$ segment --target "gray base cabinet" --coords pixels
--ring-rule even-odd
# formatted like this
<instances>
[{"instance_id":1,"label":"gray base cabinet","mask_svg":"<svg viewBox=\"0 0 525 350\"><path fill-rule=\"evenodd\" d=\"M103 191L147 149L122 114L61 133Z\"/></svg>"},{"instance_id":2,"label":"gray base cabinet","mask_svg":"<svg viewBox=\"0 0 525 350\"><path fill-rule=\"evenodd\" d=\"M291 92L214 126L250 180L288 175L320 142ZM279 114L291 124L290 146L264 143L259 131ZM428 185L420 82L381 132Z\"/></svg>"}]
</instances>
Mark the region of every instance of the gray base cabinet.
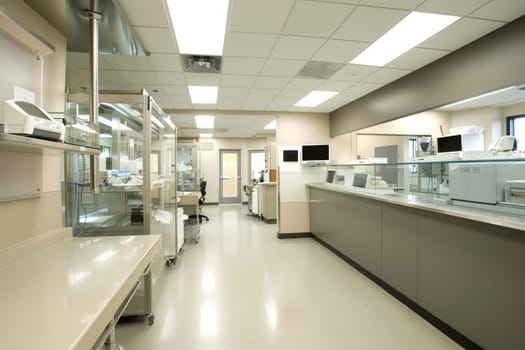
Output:
<instances>
[{"instance_id":1,"label":"gray base cabinet","mask_svg":"<svg viewBox=\"0 0 525 350\"><path fill-rule=\"evenodd\" d=\"M310 188L310 214L312 234L357 263L450 326L485 349L525 349L525 232L450 216L388 203L333 191Z\"/></svg>"},{"instance_id":2,"label":"gray base cabinet","mask_svg":"<svg viewBox=\"0 0 525 350\"><path fill-rule=\"evenodd\" d=\"M382 226L382 233L381 237L382 247L382 279L390 285L415 302L417 298L417 250L418 236L417 232L418 224L417 211L384 204L382 210L381 220Z\"/></svg>"}]
</instances>

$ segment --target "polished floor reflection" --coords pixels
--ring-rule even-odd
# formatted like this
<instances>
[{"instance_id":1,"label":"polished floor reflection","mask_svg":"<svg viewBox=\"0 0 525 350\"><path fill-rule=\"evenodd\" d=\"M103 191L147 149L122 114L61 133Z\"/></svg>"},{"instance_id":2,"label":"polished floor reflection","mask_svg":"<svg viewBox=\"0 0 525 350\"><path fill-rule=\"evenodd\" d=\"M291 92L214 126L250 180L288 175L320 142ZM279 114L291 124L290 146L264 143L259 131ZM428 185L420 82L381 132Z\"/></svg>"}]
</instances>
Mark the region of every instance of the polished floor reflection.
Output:
<instances>
[{"instance_id":1,"label":"polished floor reflection","mask_svg":"<svg viewBox=\"0 0 525 350\"><path fill-rule=\"evenodd\" d=\"M277 226L265 224L247 215L246 206L205 206L203 211L211 218L201 226L201 241L197 244L186 244L182 255L172 269L165 268L157 289L154 303L155 323L151 326L133 323L122 324L117 327L117 341L128 350L157 350L164 349L191 350L221 349L237 350L386 349L426 349L462 349L456 344L318 243L309 238L282 240L276 238Z\"/></svg>"}]
</instances>

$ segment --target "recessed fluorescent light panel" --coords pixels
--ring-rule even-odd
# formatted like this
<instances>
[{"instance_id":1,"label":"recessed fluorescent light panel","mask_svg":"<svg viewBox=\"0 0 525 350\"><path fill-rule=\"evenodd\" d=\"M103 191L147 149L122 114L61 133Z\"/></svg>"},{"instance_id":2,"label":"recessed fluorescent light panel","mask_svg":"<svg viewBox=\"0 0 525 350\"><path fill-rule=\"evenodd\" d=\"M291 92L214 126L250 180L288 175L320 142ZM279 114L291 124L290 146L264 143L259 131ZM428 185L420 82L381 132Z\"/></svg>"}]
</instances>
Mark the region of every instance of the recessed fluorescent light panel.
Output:
<instances>
[{"instance_id":1,"label":"recessed fluorescent light panel","mask_svg":"<svg viewBox=\"0 0 525 350\"><path fill-rule=\"evenodd\" d=\"M274 120L267 124L264 128L266 130L275 130L276 128L276 121L274 118Z\"/></svg>"},{"instance_id":2,"label":"recessed fluorescent light panel","mask_svg":"<svg viewBox=\"0 0 525 350\"><path fill-rule=\"evenodd\" d=\"M329 91L312 91L307 95L295 104L295 106L302 107L315 107L336 95L339 92Z\"/></svg>"},{"instance_id":3,"label":"recessed fluorescent light panel","mask_svg":"<svg viewBox=\"0 0 525 350\"><path fill-rule=\"evenodd\" d=\"M487 93L470 98L446 105L439 108L446 109L444 108L456 107L463 104L474 101L493 95L510 90L516 88L516 86L511 86L506 88L505 88Z\"/></svg>"},{"instance_id":4,"label":"recessed fluorescent light panel","mask_svg":"<svg viewBox=\"0 0 525 350\"><path fill-rule=\"evenodd\" d=\"M214 121L215 117L210 115L197 115L193 118L195 118L196 127L199 129L213 129L214 125Z\"/></svg>"},{"instance_id":5,"label":"recessed fluorescent light panel","mask_svg":"<svg viewBox=\"0 0 525 350\"><path fill-rule=\"evenodd\" d=\"M199 137L202 138L210 138L214 135L211 133L199 133Z\"/></svg>"},{"instance_id":6,"label":"recessed fluorescent light panel","mask_svg":"<svg viewBox=\"0 0 525 350\"><path fill-rule=\"evenodd\" d=\"M229 0L168 0L167 3L180 53L185 54L210 55L221 56L223 52L224 41L227 19Z\"/></svg>"},{"instance_id":7,"label":"recessed fluorescent light panel","mask_svg":"<svg viewBox=\"0 0 525 350\"><path fill-rule=\"evenodd\" d=\"M376 66L383 66L434 35L447 27L459 19L461 17L455 16L418 12L412 12L403 19L354 59L349 63Z\"/></svg>"},{"instance_id":8,"label":"recessed fluorescent light panel","mask_svg":"<svg viewBox=\"0 0 525 350\"><path fill-rule=\"evenodd\" d=\"M218 91L218 86L188 86L191 99L193 104L216 104Z\"/></svg>"}]
</instances>

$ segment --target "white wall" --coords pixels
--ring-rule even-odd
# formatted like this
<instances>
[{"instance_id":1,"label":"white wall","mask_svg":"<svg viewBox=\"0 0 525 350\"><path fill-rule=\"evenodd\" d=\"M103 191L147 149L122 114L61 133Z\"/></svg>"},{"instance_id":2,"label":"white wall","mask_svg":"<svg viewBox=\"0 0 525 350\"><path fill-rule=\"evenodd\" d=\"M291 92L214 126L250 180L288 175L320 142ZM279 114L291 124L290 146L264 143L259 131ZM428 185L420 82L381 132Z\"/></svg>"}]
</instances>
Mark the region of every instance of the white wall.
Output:
<instances>
[{"instance_id":1,"label":"white wall","mask_svg":"<svg viewBox=\"0 0 525 350\"><path fill-rule=\"evenodd\" d=\"M218 203L219 199L219 149L241 149L241 182L242 202L249 200L242 190L242 186L249 183L250 176L249 173L249 150L263 150L266 146L271 145L272 138L213 138L211 139L201 139L205 142L213 142L213 150L200 150L200 172L202 177L207 180L207 188L206 203Z\"/></svg>"},{"instance_id":2,"label":"white wall","mask_svg":"<svg viewBox=\"0 0 525 350\"><path fill-rule=\"evenodd\" d=\"M310 232L309 217L309 203L305 184L309 182L316 182L325 177L326 168L314 168L299 166L288 169L279 164L278 187L279 192L278 215L279 233L283 235L293 233L303 233ZM304 144L330 144L329 129L329 118L327 113L283 113L277 115L277 127L276 138L277 148L288 146L300 146Z\"/></svg>"},{"instance_id":3,"label":"white wall","mask_svg":"<svg viewBox=\"0 0 525 350\"><path fill-rule=\"evenodd\" d=\"M0 221L2 225L2 235L0 235L0 250L7 248L25 240L31 239L42 234L63 228L60 183L62 179L62 153L45 151L43 155L43 184L42 193L39 198L19 200L0 203ZM66 39L51 25L42 18L23 1L0 0L0 5L8 13L33 32L36 33L55 47L55 53L45 57L35 64L40 66L41 78L36 85L32 84L31 89L36 89L37 102L41 103L45 110L62 112L64 108L65 98L64 92L65 82ZM23 49L10 50L4 45L13 45L13 40L6 44L5 36L0 47L3 55L12 54L8 62L15 60L26 62L34 66L36 59L31 52L21 45ZM0 90L8 92L13 84L23 87L27 85L24 75L12 77L9 81L0 80ZM3 61L4 69L19 69Z\"/></svg>"}]
</instances>

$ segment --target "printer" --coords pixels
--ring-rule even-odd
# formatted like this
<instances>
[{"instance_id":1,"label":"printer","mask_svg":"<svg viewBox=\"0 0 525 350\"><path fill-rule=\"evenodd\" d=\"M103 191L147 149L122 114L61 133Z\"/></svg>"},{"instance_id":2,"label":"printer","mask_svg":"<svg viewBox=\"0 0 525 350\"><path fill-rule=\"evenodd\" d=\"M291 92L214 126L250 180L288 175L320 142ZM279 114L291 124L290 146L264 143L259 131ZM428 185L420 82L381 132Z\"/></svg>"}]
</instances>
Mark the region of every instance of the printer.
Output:
<instances>
[{"instance_id":1,"label":"printer","mask_svg":"<svg viewBox=\"0 0 525 350\"><path fill-rule=\"evenodd\" d=\"M17 134L55 141L64 141L65 128L63 124L56 121L46 112L36 104L22 100L7 100L0 104L0 131L11 134Z\"/></svg>"}]
</instances>

